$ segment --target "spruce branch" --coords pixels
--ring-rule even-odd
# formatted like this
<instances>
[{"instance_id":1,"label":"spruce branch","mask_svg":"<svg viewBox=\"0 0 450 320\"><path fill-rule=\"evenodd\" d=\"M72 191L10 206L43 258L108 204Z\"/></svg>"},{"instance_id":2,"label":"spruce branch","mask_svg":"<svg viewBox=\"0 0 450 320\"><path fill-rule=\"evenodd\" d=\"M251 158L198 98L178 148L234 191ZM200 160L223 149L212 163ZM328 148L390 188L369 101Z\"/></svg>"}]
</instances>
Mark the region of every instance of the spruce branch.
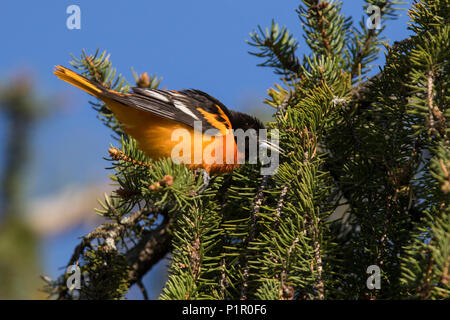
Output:
<instances>
[{"instance_id":1,"label":"spruce branch","mask_svg":"<svg viewBox=\"0 0 450 320\"><path fill-rule=\"evenodd\" d=\"M352 63L350 66L349 70L352 80L367 73L372 68L368 64L375 60L380 51L379 45L383 44L384 39L381 35L385 27L380 24L386 20L398 18L397 17L396 11L401 10L400 5L405 4L399 1L379 0L367 0L364 8L368 8L369 5L376 6L379 11L379 16L377 17L379 25L372 23L372 27L368 29L364 17L359 24L360 29L353 28L352 32L353 36L350 42L349 49L352 59Z\"/></svg>"},{"instance_id":2,"label":"spruce branch","mask_svg":"<svg viewBox=\"0 0 450 320\"><path fill-rule=\"evenodd\" d=\"M315 0L309 10L313 10L314 12L313 14L317 20L318 28L320 32L324 47L325 47L327 56L331 56L332 55L332 51L325 26L326 23L330 22L324 17L323 12L329 5L329 3L327 2L319 2L319 0Z\"/></svg>"},{"instance_id":3,"label":"spruce branch","mask_svg":"<svg viewBox=\"0 0 450 320\"><path fill-rule=\"evenodd\" d=\"M154 230L145 232L144 234L137 244L137 245L127 252L125 256L131 268L129 274L129 279L130 285L140 281L146 273L150 271L153 266L169 253L172 247L171 241L172 237L168 229L171 224L170 219L166 215L159 227Z\"/></svg>"},{"instance_id":4,"label":"spruce branch","mask_svg":"<svg viewBox=\"0 0 450 320\"><path fill-rule=\"evenodd\" d=\"M142 161L133 159L126 155L125 155L123 151L119 150L116 148L109 148L108 151L110 155L110 157L114 160L119 160L128 162L134 165L136 165L136 164L145 168L150 168L153 166L149 163L145 163Z\"/></svg>"},{"instance_id":5,"label":"spruce branch","mask_svg":"<svg viewBox=\"0 0 450 320\"><path fill-rule=\"evenodd\" d=\"M342 2L311 0L304 0L297 10L298 15L300 20L303 24L304 36L306 42L312 51L312 55L320 58L324 58L333 60L336 67L343 63L343 59L345 52L345 42L351 23L351 18L346 18L340 13L342 6Z\"/></svg>"},{"instance_id":6,"label":"spruce branch","mask_svg":"<svg viewBox=\"0 0 450 320\"><path fill-rule=\"evenodd\" d=\"M361 64L363 63L363 59L367 58L371 52L371 50L375 52L376 38L381 32L383 30L377 30L377 28L372 28L365 32L364 40L362 38L363 46L357 46L358 50L357 49L356 55L353 59L353 64L350 72L352 80L361 69ZM377 3L379 9L382 13L384 9L388 4L388 0L383 2Z\"/></svg>"},{"instance_id":7,"label":"spruce branch","mask_svg":"<svg viewBox=\"0 0 450 320\"><path fill-rule=\"evenodd\" d=\"M276 207L275 215L276 219L274 223L275 230L280 222L280 218L284 200L289 189L289 184L287 183L288 184L284 185L280 193L280 194Z\"/></svg>"},{"instance_id":8,"label":"spruce branch","mask_svg":"<svg viewBox=\"0 0 450 320\"><path fill-rule=\"evenodd\" d=\"M280 163L275 176L261 176L256 166L244 165L225 175L215 177L201 194L197 192L203 180L185 167L173 164L170 159L150 160L138 149L135 141L125 136L119 140L121 145L109 149L113 181L119 188L103 201L100 213L112 220L81 240L70 261L93 273L94 282L107 288L110 293L88 287L87 297L121 297L132 284L140 285L144 298L149 297L140 280L166 253L171 252L169 277L160 299L332 299L391 298L444 299L449 297L450 233L450 155L448 137L448 26L448 12L441 7L449 4L447 0L419 1L411 12L413 36L387 48L386 64L378 75L354 86L356 75L368 73L370 62L378 56L382 29L353 28L349 19L341 15L341 2L305 0L297 11L304 25L305 37L311 51L300 60L295 54L298 46L292 34L274 23L264 32L261 27L251 34L251 45L256 49L253 54L265 60L260 65L274 68L284 86L278 85L268 91L267 103L276 108L275 119L267 127L279 129L281 148L287 152L280 154ZM78 63L87 76L112 88L117 86L108 55L85 56ZM367 265L380 266L383 290L369 291L365 287ZM380 6L383 19L395 18L396 1L366 1ZM160 83L145 73L139 76L133 72L137 87L151 87ZM111 285L102 281L102 275L109 274L99 261L115 267ZM61 283L62 297L71 296ZM114 118L105 118L109 125Z\"/></svg>"},{"instance_id":9,"label":"spruce branch","mask_svg":"<svg viewBox=\"0 0 450 320\"><path fill-rule=\"evenodd\" d=\"M317 231L315 230L313 225L311 225L311 233L313 237L313 246L314 256L317 274L317 279L315 284L314 285L315 290L317 290L319 300L323 300L325 297L325 289L323 277L323 269L322 252L320 243L318 237Z\"/></svg>"},{"instance_id":10,"label":"spruce branch","mask_svg":"<svg viewBox=\"0 0 450 320\"><path fill-rule=\"evenodd\" d=\"M260 210L262 204L264 200L264 191L267 185L270 176L264 175L262 179L257 192L254 199L254 204L250 216L249 234L245 239L243 243L243 247L245 251L243 258L243 272L242 270L243 282L241 288L241 293L240 300L247 300L247 295L249 275L249 261L248 257L249 253L249 244L256 238L257 234L257 226L258 214Z\"/></svg>"},{"instance_id":11,"label":"spruce branch","mask_svg":"<svg viewBox=\"0 0 450 320\"><path fill-rule=\"evenodd\" d=\"M299 60L295 54L298 45L292 34L284 27L280 29L278 25L273 20L270 29L266 28L265 33L259 25L258 30L251 33L250 34L251 41L246 41L249 45L257 48L260 52L248 52L251 54L258 57L267 59L262 63L258 64L258 66L275 68L275 73L291 78L296 78L301 76L301 66Z\"/></svg>"}]
</instances>

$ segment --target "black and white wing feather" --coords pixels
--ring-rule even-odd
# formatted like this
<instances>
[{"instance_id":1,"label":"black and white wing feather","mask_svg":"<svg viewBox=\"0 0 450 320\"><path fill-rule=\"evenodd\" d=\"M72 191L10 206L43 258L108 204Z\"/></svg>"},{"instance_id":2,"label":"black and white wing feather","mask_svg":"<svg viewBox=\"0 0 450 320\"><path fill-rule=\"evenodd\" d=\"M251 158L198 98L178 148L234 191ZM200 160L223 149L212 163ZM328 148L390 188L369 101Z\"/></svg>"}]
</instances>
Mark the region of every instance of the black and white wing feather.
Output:
<instances>
[{"instance_id":1,"label":"black and white wing feather","mask_svg":"<svg viewBox=\"0 0 450 320\"><path fill-rule=\"evenodd\" d=\"M162 117L179 122L194 127L194 121L202 121L202 132L211 129L218 129L213 125L217 120L224 125L227 129L231 129L231 123L232 111L228 110L221 102L204 92L192 89L180 91L174 91L154 89L148 89L136 87L132 88L133 93L123 96L115 96L115 99L127 105L141 109Z\"/></svg>"}]
</instances>

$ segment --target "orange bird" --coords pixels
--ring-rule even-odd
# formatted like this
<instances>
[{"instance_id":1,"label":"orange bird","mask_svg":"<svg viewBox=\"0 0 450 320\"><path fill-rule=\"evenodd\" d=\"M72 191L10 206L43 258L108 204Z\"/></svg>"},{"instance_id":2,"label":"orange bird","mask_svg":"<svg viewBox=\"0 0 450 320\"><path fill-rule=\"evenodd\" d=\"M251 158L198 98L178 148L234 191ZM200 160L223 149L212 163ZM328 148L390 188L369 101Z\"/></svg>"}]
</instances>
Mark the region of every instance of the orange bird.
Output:
<instances>
[{"instance_id":1,"label":"orange bird","mask_svg":"<svg viewBox=\"0 0 450 320\"><path fill-rule=\"evenodd\" d=\"M56 66L54 72L57 77L85 91L91 95L103 101L119 122L124 132L136 140L140 149L150 158L157 159L171 156L174 149L180 142L172 138L175 130L182 129L178 132L188 133L191 139L181 153L182 163L191 168L203 168L211 175L229 172L238 166L238 159L246 158L248 151L248 142L245 138L245 151L238 151L236 136L234 136L235 129L255 129L257 134L265 126L256 118L247 114L230 110L215 98L199 90L186 90L178 91L151 89L134 87L131 93L126 94L111 90L101 84L86 78L62 66ZM211 150L212 161L205 158L205 148ZM194 141L196 135L201 137L201 148L198 148L199 144ZM221 150L222 155L214 158L216 150ZM269 148L273 147L266 141L262 143ZM196 129L196 122L201 125L201 130ZM212 131L216 134L207 133Z\"/></svg>"}]
</instances>

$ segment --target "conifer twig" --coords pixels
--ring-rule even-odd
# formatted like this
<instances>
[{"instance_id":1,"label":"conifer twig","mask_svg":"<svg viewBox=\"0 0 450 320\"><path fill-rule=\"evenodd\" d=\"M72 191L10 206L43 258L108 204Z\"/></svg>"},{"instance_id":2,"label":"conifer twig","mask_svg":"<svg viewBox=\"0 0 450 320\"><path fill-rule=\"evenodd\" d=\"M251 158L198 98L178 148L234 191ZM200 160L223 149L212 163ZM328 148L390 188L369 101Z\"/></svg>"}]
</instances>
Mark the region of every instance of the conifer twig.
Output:
<instances>
[{"instance_id":1,"label":"conifer twig","mask_svg":"<svg viewBox=\"0 0 450 320\"><path fill-rule=\"evenodd\" d=\"M129 282L130 286L140 281L145 274L162 258L171 250L171 237L167 230L170 221L167 214L164 214L164 220L157 229L145 232L139 242L125 254L126 259L130 267L129 276ZM124 218L117 224L104 224L96 228L90 233L83 237L81 242L76 246L67 266L78 264L79 258L83 255L84 249L91 246L91 242L95 239L100 238L106 239L105 244L110 250L117 250L114 243L116 238L129 227L134 225L144 212L140 210ZM63 299L67 296L68 288L59 292L58 299Z\"/></svg>"},{"instance_id":2,"label":"conifer twig","mask_svg":"<svg viewBox=\"0 0 450 320\"><path fill-rule=\"evenodd\" d=\"M316 0L314 4L311 8L315 9L316 17L317 21L320 33L321 33L323 43L326 50L327 56L331 56L332 53L330 44L325 27L324 23L328 23L327 19L323 16L323 10L327 8L329 4L328 2L319 2L319 0Z\"/></svg>"},{"instance_id":3,"label":"conifer twig","mask_svg":"<svg viewBox=\"0 0 450 320\"><path fill-rule=\"evenodd\" d=\"M362 48L358 53L354 60L351 70L351 78L353 79L359 69L368 49L369 49L370 46L376 34L375 35L376 30L375 28L371 28L367 34L367 36L364 42L364 44ZM380 12L382 11L384 7L388 4L388 1L384 2L379 5Z\"/></svg>"},{"instance_id":4,"label":"conifer twig","mask_svg":"<svg viewBox=\"0 0 450 320\"><path fill-rule=\"evenodd\" d=\"M324 299L324 283L322 275L323 271L323 266L321 250L320 244L315 230L314 231L314 226L312 226L313 232L313 244L314 256L316 264L317 272L317 280L315 286L315 287L318 292L318 297L321 301L322 300Z\"/></svg>"},{"instance_id":5,"label":"conifer twig","mask_svg":"<svg viewBox=\"0 0 450 320\"><path fill-rule=\"evenodd\" d=\"M249 271L248 248L249 243L254 240L256 236L256 232L257 216L260 210L260 208L264 199L264 191L268 182L269 177L268 175L264 175L261 182L257 193L254 199L254 204L253 209L251 213L250 219L250 226L249 233L248 237L244 240L244 247L247 252L244 255L243 283L241 289L241 300L247 300L247 294Z\"/></svg>"},{"instance_id":6,"label":"conifer twig","mask_svg":"<svg viewBox=\"0 0 450 320\"><path fill-rule=\"evenodd\" d=\"M116 148L109 148L108 151L112 159L116 160L120 160L128 162L134 164L144 167L148 167L151 168L152 166L151 164L145 163L141 161L133 159L130 157L126 155L125 155L123 151Z\"/></svg>"},{"instance_id":7,"label":"conifer twig","mask_svg":"<svg viewBox=\"0 0 450 320\"><path fill-rule=\"evenodd\" d=\"M288 183L282 188L279 199L277 203L275 214L276 218L276 222L278 223L280 218L281 212L283 205L284 199L289 189Z\"/></svg>"},{"instance_id":8,"label":"conifer twig","mask_svg":"<svg viewBox=\"0 0 450 320\"><path fill-rule=\"evenodd\" d=\"M168 217L165 217L164 220L158 228L154 230L145 233L136 246L126 253L126 259L131 268L129 275L129 280L130 286L138 281L158 262L171 250L172 246L171 240L172 238L168 231L168 226L170 225L170 221Z\"/></svg>"}]
</instances>

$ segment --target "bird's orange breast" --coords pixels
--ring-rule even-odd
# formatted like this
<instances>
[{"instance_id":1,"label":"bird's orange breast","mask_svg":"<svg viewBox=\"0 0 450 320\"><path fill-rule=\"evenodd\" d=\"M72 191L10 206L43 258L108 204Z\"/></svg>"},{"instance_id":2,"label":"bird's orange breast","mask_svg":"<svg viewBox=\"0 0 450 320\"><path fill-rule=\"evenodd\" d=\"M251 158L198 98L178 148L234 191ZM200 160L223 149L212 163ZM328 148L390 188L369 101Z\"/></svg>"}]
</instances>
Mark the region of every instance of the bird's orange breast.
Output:
<instances>
[{"instance_id":1,"label":"bird's orange breast","mask_svg":"<svg viewBox=\"0 0 450 320\"><path fill-rule=\"evenodd\" d=\"M153 159L167 158L168 157L173 159L174 153L185 160L180 162L192 169L197 168L203 168L211 174L218 174L227 172L234 169L238 166L237 162L238 156L236 143L233 136L228 137L229 140L227 144L227 137L222 135L218 136L209 136L203 135L196 137L193 128L187 125L168 119L158 116L150 112L128 106L108 98L103 99L108 107L115 115L125 133L126 133L136 140L140 149L149 157ZM174 134L174 132L183 133L185 134ZM226 135L232 135L231 131ZM220 151L216 156L216 151Z\"/></svg>"}]
</instances>

